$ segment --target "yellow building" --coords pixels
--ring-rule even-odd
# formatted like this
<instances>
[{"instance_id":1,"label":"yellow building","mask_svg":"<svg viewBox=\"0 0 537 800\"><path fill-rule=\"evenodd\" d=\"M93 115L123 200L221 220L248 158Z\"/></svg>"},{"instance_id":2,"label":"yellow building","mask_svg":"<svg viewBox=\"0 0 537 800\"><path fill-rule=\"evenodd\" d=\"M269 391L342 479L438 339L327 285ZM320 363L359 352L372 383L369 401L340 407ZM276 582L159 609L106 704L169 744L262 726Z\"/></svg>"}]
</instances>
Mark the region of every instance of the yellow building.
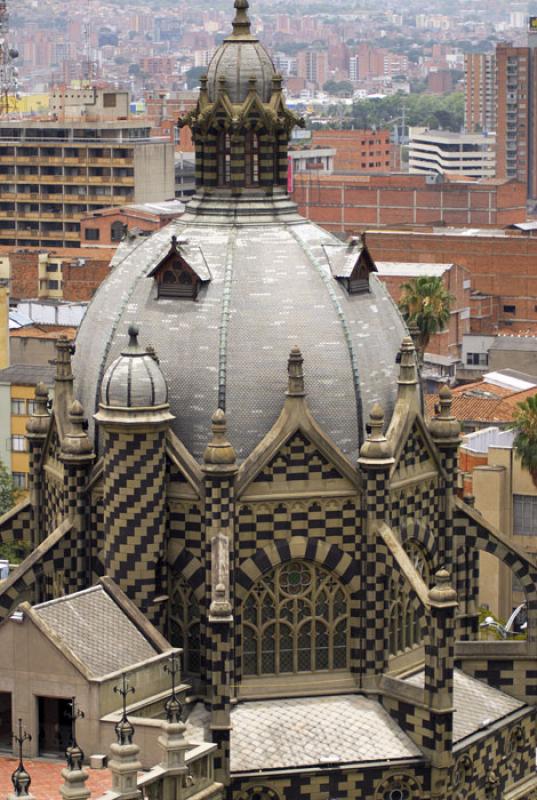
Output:
<instances>
[{"instance_id":1,"label":"yellow building","mask_svg":"<svg viewBox=\"0 0 537 800\"><path fill-rule=\"evenodd\" d=\"M41 381L50 388L53 384L54 367L47 365L15 365L0 371L0 429L3 433L0 442L0 457L12 475L16 487L24 492L28 488L29 458L26 435L26 423L34 408L35 386Z\"/></svg>"},{"instance_id":2,"label":"yellow building","mask_svg":"<svg viewBox=\"0 0 537 800\"><path fill-rule=\"evenodd\" d=\"M513 446L514 431L489 427L464 436L460 452L460 463L464 474L465 492L473 495L476 508L486 520L504 533L514 546L535 557L537 553L537 487L529 471L523 468ZM486 553L481 553L480 603L490 609L493 613L506 620L517 606L524 601L524 594L510 570L496 558Z\"/></svg>"}]
</instances>

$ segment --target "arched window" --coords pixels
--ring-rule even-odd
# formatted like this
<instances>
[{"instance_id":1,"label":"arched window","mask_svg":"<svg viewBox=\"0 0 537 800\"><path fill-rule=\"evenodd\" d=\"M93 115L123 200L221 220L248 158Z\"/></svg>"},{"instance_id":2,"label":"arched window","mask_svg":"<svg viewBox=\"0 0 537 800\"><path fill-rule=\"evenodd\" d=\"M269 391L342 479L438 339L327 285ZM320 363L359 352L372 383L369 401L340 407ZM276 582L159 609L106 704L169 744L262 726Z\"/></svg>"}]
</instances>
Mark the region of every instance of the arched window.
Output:
<instances>
[{"instance_id":1,"label":"arched window","mask_svg":"<svg viewBox=\"0 0 537 800\"><path fill-rule=\"evenodd\" d=\"M112 223L111 228L111 241L115 242L117 241L121 241L125 232L125 225L119 220Z\"/></svg>"},{"instance_id":2,"label":"arched window","mask_svg":"<svg viewBox=\"0 0 537 800\"><path fill-rule=\"evenodd\" d=\"M217 141L218 175L218 186L229 186L231 182L231 138L229 133L225 131L219 131Z\"/></svg>"},{"instance_id":3,"label":"arched window","mask_svg":"<svg viewBox=\"0 0 537 800\"><path fill-rule=\"evenodd\" d=\"M389 593L389 654L394 655L405 651L421 644L422 638L420 620L416 611L415 600L411 595L408 585L402 586L398 577L394 576L390 582ZM430 583L432 570L430 558L420 543L412 539L404 543L403 547L414 567L428 587Z\"/></svg>"},{"instance_id":4,"label":"arched window","mask_svg":"<svg viewBox=\"0 0 537 800\"><path fill-rule=\"evenodd\" d=\"M242 621L243 666L245 675L283 674L340 669L348 667L348 648L349 598L346 590L334 574L310 562L294 561L279 566L258 580L243 603Z\"/></svg>"},{"instance_id":5,"label":"arched window","mask_svg":"<svg viewBox=\"0 0 537 800\"><path fill-rule=\"evenodd\" d=\"M245 154L246 186L255 186L259 184L259 138L257 133L253 131L247 131L245 138Z\"/></svg>"},{"instance_id":6,"label":"arched window","mask_svg":"<svg viewBox=\"0 0 537 800\"><path fill-rule=\"evenodd\" d=\"M182 575L171 579L171 592L169 618L169 639L172 645L183 649L183 668L187 673L198 674L200 669L200 609L192 589Z\"/></svg>"}]
</instances>

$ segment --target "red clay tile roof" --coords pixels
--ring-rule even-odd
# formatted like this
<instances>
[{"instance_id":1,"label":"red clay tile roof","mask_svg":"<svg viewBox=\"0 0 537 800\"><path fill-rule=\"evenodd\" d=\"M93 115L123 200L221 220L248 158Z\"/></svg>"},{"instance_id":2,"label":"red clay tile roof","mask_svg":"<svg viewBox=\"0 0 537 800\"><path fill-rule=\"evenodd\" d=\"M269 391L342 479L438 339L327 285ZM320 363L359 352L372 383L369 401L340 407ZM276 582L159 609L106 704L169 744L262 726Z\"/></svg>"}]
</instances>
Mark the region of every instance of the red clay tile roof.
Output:
<instances>
[{"instance_id":1,"label":"red clay tile roof","mask_svg":"<svg viewBox=\"0 0 537 800\"><path fill-rule=\"evenodd\" d=\"M29 325L21 328L10 330L10 337L25 338L33 338L57 340L62 336L66 336L69 340L73 340L76 336L77 328L68 326L50 325Z\"/></svg>"},{"instance_id":2,"label":"red clay tile roof","mask_svg":"<svg viewBox=\"0 0 537 800\"><path fill-rule=\"evenodd\" d=\"M537 388L535 387L524 391L514 392L497 387L490 387L504 394L490 398L467 393L468 386L453 389L452 414L462 422L472 422L496 424L504 424L512 421L514 413L517 409L517 404L529 397L537 394ZM434 408L438 400L437 395L425 395L425 402L426 417L431 418L434 414ZM485 384L471 384L474 391L477 386L481 387Z\"/></svg>"}]
</instances>

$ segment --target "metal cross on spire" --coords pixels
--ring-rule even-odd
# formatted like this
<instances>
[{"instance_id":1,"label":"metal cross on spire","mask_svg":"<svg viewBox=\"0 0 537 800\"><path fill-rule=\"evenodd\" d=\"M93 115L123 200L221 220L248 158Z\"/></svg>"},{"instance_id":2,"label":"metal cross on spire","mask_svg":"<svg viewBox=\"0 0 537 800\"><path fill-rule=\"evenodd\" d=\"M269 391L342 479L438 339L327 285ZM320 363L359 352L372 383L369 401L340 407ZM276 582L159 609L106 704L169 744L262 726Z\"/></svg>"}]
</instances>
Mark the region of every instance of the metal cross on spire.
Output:
<instances>
[{"instance_id":1,"label":"metal cross on spire","mask_svg":"<svg viewBox=\"0 0 537 800\"><path fill-rule=\"evenodd\" d=\"M166 717L169 723L180 723L183 709L183 707L176 693L176 677L180 670L180 661L178 652L173 652L168 659L169 664L164 664L164 669L171 677L171 694L165 704Z\"/></svg>"},{"instance_id":2,"label":"metal cross on spire","mask_svg":"<svg viewBox=\"0 0 537 800\"><path fill-rule=\"evenodd\" d=\"M31 783L31 779L23 764L23 746L25 741L31 742L32 736L23 730L22 719L18 719L18 733L12 733L12 739L17 743L19 752L19 763L12 775L11 779L13 784L16 797L24 797L28 795L28 789Z\"/></svg>"},{"instance_id":3,"label":"metal cross on spire","mask_svg":"<svg viewBox=\"0 0 537 800\"><path fill-rule=\"evenodd\" d=\"M132 740L134 732L134 728L128 719L127 712L127 695L135 693L135 688L130 686L126 673L122 673L121 679L122 679L121 685L115 686L113 690L122 697L122 717L115 727L116 732L119 744L123 745L128 744L132 744Z\"/></svg>"},{"instance_id":4,"label":"metal cross on spire","mask_svg":"<svg viewBox=\"0 0 537 800\"><path fill-rule=\"evenodd\" d=\"M83 719L85 715L76 702L76 697L72 697L70 705L70 710L66 712L66 716L69 720L71 724L71 740L69 745L65 752L68 766L70 770L81 770L84 757L84 753L76 741L76 723L77 719Z\"/></svg>"}]
</instances>

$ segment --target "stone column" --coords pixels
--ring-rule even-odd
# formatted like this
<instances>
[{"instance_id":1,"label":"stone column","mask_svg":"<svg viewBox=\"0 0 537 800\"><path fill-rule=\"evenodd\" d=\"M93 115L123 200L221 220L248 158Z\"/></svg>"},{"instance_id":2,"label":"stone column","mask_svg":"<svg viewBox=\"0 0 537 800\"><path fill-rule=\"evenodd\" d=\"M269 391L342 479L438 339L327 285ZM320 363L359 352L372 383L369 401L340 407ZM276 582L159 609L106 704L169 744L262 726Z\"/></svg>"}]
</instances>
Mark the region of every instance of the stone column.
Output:
<instances>
[{"instance_id":1,"label":"stone column","mask_svg":"<svg viewBox=\"0 0 537 800\"><path fill-rule=\"evenodd\" d=\"M35 390L35 403L34 412L28 420L26 426L26 434L29 445L29 489L32 512L32 526L31 535L33 549L45 538L41 515L41 511L43 499L43 477L41 463L45 444L50 424L50 415L48 409L48 391L44 383L38 383Z\"/></svg>"},{"instance_id":2,"label":"stone column","mask_svg":"<svg viewBox=\"0 0 537 800\"><path fill-rule=\"evenodd\" d=\"M69 575L69 589L74 592L84 588L91 584L91 549L90 532L88 528L88 518L89 500L86 489L92 464L95 458L92 445L84 429L84 412L80 403L75 400L71 406L69 414L70 427L64 436L61 448L61 459L64 465L64 494L66 506L65 511L76 533L75 538L77 543L76 564L76 575Z\"/></svg>"},{"instance_id":3,"label":"stone column","mask_svg":"<svg viewBox=\"0 0 537 800\"><path fill-rule=\"evenodd\" d=\"M432 787L431 798L444 799L447 795L450 772L453 762L453 681L455 634L455 614L457 606L456 593L451 585L449 573L443 569L436 573L434 586L429 591L428 595L430 606L431 623L427 635L425 646L425 663L424 696L429 718L427 728L431 734L423 739L423 748L431 760L432 766Z\"/></svg>"},{"instance_id":4,"label":"stone column","mask_svg":"<svg viewBox=\"0 0 537 800\"><path fill-rule=\"evenodd\" d=\"M454 500L458 468L458 448L461 440L459 423L451 413L452 401L452 395L448 387L444 385L439 394L439 408L429 425L429 431L440 454L442 465L445 471L443 507L439 516L439 524L437 532L438 554L438 564L443 565L455 565L455 554L453 524Z\"/></svg>"},{"instance_id":5,"label":"stone column","mask_svg":"<svg viewBox=\"0 0 537 800\"><path fill-rule=\"evenodd\" d=\"M140 749L133 741L134 728L125 715L116 726L117 741L110 746L111 756L108 766L112 774L112 789L114 793L114 800L142 800L142 795L137 786L138 772L142 770L142 765L138 757Z\"/></svg>"},{"instance_id":6,"label":"stone column","mask_svg":"<svg viewBox=\"0 0 537 800\"><path fill-rule=\"evenodd\" d=\"M85 785L88 778L88 774L83 768L83 753L79 746L75 743L67 749L67 766L63 769L61 774L64 779L64 783L60 788L60 794L63 800L88 800L91 795L90 791Z\"/></svg>"},{"instance_id":7,"label":"stone column","mask_svg":"<svg viewBox=\"0 0 537 800\"><path fill-rule=\"evenodd\" d=\"M103 430L103 498L105 539L103 548L105 571L136 604L149 620L163 632L167 629L165 608L167 599L164 595L167 527L166 494L166 433L173 417L169 412L166 382L153 355L138 344L138 329L131 325L129 345L109 368L103 379L99 412L94 416Z\"/></svg>"},{"instance_id":8,"label":"stone column","mask_svg":"<svg viewBox=\"0 0 537 800\"><path fill-rule=\"evenodd\" d=\"M364 589L362 595L364 604L362 610L363 624L362 647L363 652L362 677L362 684L365 689L375 692L380 676L386 671L388 659L387 622L388 604L386 588L386 574L382 574L382 564L386 565L386 554L378 552L381 546L377 532L378 525L387 518L389 510L389 474L394 461L392 449L383 432L384 424L384 412L379 404L375 403L370 412L369 427L371 432L361 449L358 464L364 478L364 493L365 511L362 558L362 569L361 578Z\"/></svg>"},{"instance_id":9,"label":"stone column","mask_svg":"<svg viewBox=\"0 0 537 800\"><path fill-rule=\"evenodd\" d=\"M205 549L206 603L209 610L206 637L206 663L210 689L211 717L211 728L213 740L218 746L215 762L215 778L225 784L229 783L229 751L231 687L233 680L233 671L231 655L233 636L233 588L234 482L237 471L236 454L226 435L226 421L224 412L220 409L212 417L212 437L204 454L205 496Z\"/></svg>"}]
</instances>

